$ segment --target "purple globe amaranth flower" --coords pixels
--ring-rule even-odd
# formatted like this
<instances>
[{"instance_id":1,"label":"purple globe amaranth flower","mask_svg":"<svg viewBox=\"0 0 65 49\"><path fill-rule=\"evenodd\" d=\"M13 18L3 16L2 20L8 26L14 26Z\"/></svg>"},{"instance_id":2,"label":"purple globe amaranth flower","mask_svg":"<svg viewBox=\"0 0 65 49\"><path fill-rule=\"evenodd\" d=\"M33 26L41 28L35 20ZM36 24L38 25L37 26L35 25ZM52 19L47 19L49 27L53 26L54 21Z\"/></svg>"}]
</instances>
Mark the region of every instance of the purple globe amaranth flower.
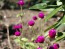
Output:
<instances>
[{"instance_id":1,"label":"purple globe amaranth flower","mask_svg":"<svg viewBox=\"0 0 65 49\"><path fill-rule=\"evenodd\" d=\"M39 49L43 49L40 47L36 48Z\"/></svg>"},{"instance_id":2,"label":"purple globe amaranth flower","mask_svg":"<svg viewBox=\"0 0 65 49\"><path fill-rule=\"evenodd\" d=\"M37 20L37 17L35 16L33 16L33 20Z\"/></svg>"},{"instance_id":3,"label":"purple globe amaranth flower","mask_svg":"<svg viewBox=\"0 0 65 49\"><path fill-rule=\"evenodd\" d=\"M20 36L22 34L20 33L22 32L16 31L14 35L16 36Z\"/></svg>"},{"instance_id":4,"label":"purple globe amaranth flower","mask_svg":"<svg viewBox=\"0 0 65 49\"><path fill-rule=\"evenodd\" d=\"M52 45L47 48L48 49L54 49L53 45Z\"/></svg>"},{"instance_id":5,"label":"purple globe amaranth flower","mask_svg":"<svg viewBox=\"0 0 65 49\"><path fill-rule=\"evenodd\" d=\"M19 0L17 4L20 6L23 6L25 4L24 1L25 0Z\"/></svg>"},{"instance_id":6,"label":"purple globe amaranth flower","mask_svg":"<svg viewBox=\"0 0 65 49\"><path fill-rule=\"evenodd\" d=\"M35 24L34 20L30 20L29 22L28 20L28 25L31 26L33 26Z\"/></svg>"},{"instance_id":7,"label":"purple globe amaranth flower","mask_svg":"<svg viewBox=\"0 0 65 49\"><path fill-rule=\"evenodd\" d=\"M55 49L58 49L59 48L59 44L55 43L53 45Z\"/></svg>"},{"instance_id":8,"label":"purple globe amaranth flower","mask_svg":"<svg viewBox=\"0 0 65 49\"><path fill-rule=\"evenodd\" d=\"M55 38L56 34L56 30L54 29L50 29L49 32L49 37L51 38Z\"/></svg>"},{"instance_id":9,"label":"purple globe amaranth flower","mask_svg":"<svg viewBox=\"0 0 65 49\"><path fill-rule=\"evenodd\" d=\"M37 43L43 43L45 39L44 36L38 36L36 40L34 41Z\"/></svg>"},{"instance_id":10,"label":"purple globe amaranth flower","mask_svg":"<svg viewBox=\"0 0 65 49\"><path fill-rule=\"evenodd\" d=\"M14 29L18 29L22 28L22 24L16 24L18 25L14 25L13 28Z\"/></svg>"},{"instance_id":11,"label":"purple globe amaranth flower","mask_svg":"<svg viewBox=\"0 0 65 49\"><path fill-rule=\"evenodd\" d=\"M22 24L18 24L18 27L21 28L22 28Z\"/></svg>"},{"instance_id":12,"label":"purple globe amaranth flower","mask_svg":"<svg viewBox=\"0 0 65 49\"><path fill-rule=\"evenodd\" d=\"M43 12L39 12L38 17L39 15L39 18L43 19L44 17L45 16Z\"/></svg>"}]
</instances>

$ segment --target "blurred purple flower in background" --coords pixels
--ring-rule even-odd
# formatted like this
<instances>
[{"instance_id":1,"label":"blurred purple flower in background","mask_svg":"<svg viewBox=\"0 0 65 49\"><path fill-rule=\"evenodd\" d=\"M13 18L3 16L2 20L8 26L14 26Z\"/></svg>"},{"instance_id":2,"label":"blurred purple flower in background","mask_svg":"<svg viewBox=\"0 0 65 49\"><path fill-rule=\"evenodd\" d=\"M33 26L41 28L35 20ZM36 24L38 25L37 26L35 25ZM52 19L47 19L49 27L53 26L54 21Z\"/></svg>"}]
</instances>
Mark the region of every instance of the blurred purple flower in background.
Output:
<instances>
[{"instance_id":1,"label":"blurred purple flower in background","mask_svg":"<svg viewBox=\"0 0 65 49\"><path fill-rule=\"evenodd\" d=\"M38 36L36 40L34 41L37 43L43 43L45 39L44 36Z\"/></svg>"},{"instance_id":2,"label":"blurred purple flower in background","mask_svg":"<svg viewBox=\"0 0 65 49\"><path fill-rule=\"evenodd\" d=\"M49 49L54 49L53 45L52 45L47 48Z\"/></svg>"},{"instance_id":3,"label":"blurred purple flower in background","mask_svg":"<svg viewBox=\"0 0 65 49\"><path fill-rule=\"evenodd\" d=\"M37 16L33 16L33 20L37 20Z\"/></svg>"},{"instance_id":4,"label":"blurred purple flower in background","mask_svg":"<svg viewBox=\"0 0 65 49\"><path fill-rule=\"evenodd\" d=\"M18 29L22 28L22 24L16 24L18 25L13 25L12 29L13 28L14 29Z\"/></svg>"},{"instance_id":5,"label":"blurred purple flower in background","mask_svg":"<svg viewBox=\"0 0 65 49\"><path fill-rule=\"evenodd\" d=\"M58 49L59 48L59 44L55 43L53 45L55 49Z\"/></svg>"},{"instance_id":6,"label":"blurred purple flower in background","mask_svg":"<svg viewBox=\"0 0 65 49\"><path fill-rule=\"evenodd\" d=\"M40 47L36 48L39 49L43 49Z\"/></svg>"},{"instance_id":7,"label":"blurred purple flower in background","mask_svg":"<svg viewBox=\"0 0 65 49\"><path fill-rule=\"evenodd\" d=\"M20 0L16 3L20 6L23 6L25 4L24 1L25 0Z\"/></svg>"}]
</instances>

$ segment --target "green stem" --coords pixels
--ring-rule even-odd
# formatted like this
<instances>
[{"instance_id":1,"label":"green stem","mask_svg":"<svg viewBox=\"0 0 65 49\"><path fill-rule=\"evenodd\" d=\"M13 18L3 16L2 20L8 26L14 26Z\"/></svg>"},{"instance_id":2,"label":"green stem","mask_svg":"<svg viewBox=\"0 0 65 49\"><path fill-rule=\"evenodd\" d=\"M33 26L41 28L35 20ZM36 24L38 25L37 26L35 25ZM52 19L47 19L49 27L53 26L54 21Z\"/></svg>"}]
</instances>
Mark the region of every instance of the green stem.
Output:
<instances>
[{"instance_id":1,"label":"green stem","mask_svg":"<svg viewBox=\"0 0 65 49\"><path fill-rule=\"evenodd\" d=\"M23 6L19 6L21 7L21 12L23 12L22 7Z\"/></svg>"}]
</instances>

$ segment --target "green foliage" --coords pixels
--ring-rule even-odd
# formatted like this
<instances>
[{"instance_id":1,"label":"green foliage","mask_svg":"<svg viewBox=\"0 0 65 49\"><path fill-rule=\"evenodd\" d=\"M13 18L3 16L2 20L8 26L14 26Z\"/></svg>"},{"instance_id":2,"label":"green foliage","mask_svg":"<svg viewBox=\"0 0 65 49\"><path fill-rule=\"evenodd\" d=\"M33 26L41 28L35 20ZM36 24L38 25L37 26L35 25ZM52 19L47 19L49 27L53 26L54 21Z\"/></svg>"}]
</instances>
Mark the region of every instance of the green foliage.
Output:
<instances>
[{"instance_id":1,"label":"green foliage","mask_svg":"<svg viewBox=\"0 0 65 49\"><path fill-rule=\"evenodd\" d=\"M47 7L47 4L45 3L40 3L42 4L37 4L29 8L30 9L42 9Z\"/></svg>"},{"instance_id":2,"label":"green foliage","mask_svg":"<svg viewBox=\"0 0 65 49\"><path fill-rule=\"evenodd\" d=\"M45 32L52 28L54 28L58 23L58 22L49 27L45 30L43 31Z\"/></svg>"},{"instance_id":3,"label":"green foliage","mask_svg":"<svg viewBox=\"0 0 65 49\"><path fill-rule=\"evenodd\" d=\"M24 14L24 13L20 13L15 16L18 17L25 15Z\"/></svg>"},{"instance_id":4,"label":"green foliage","mask_svg":"<svg viewBox=\"0 0 65 49\"><path fill-rule=\"evenodd\" d=\"M65 21L65 16L62 17L56 22L51 26L49 27L45 30L43 31L45 32L52 28L53 28L57 29L64 21L65 23L64 19Z\"/></svg>"},{"instance_id":5,"label":"green foliage","mask_svg":"<svg viewBox=\"0 0 65 49\"><path fill-rule=\"evenodd\" d=\"M52 11L49 15L45 17L45 22L46 22L54 15L63 7L61 6Z\"/></svg>"},{"instance_id":6,"label":"green foliage","mask_svg":"<svg viewBox=\"0 0 65 49\"><path fill-rule=\"evenodd\" d=\"M63 35L63 33L62 32L58 32L57 35L57 37L59 37Z\"/></svg>"},{"instance_id":7,"label":"green foliage","mask_svg":"<svg viewBox=\"0 0 65 49\"><path fill-rule=\"evenodd\" d=\"M64 5L61 4L58 4L58 3L60 3L60 2L57 2L57 5L53 5L52 3L55 2L56 0L49 0L49 2L47 2L47 0L45 1L45 0L42 0L43 3L37 4L29 8L29 9L37 9L42 11L44 11L45 9L49 9L49 8L55 9L53 11L50 12L50 14L47 15L47 16L45 16L44 22L46 23L50 18L52 18L57 12L61 10L64 9ZM34 41L36 37L33 38L33 36L30 41L27 38L18 38L14 40L17 40L18 43L19 43L20 46L25 49L36 49L39 46L32 42L32 41ZM59 29L62 29L62 27L65 27L65 11L62 12L64 13L64 16L60 18L59 20L45 30L43 31L46 33L44 35L46 39L46 37L48 37L48 32L52 28L56 29L58 31ZM65 38L65 32L57 32L57 34L55 39L54 42L57 42L60 41L61 39ZM17 17L19 17L19 16L23 16L24 13L17 14ZM48 5L50 1L52 5ZM59 1L59 0L58 1ZM63 1L62 2L63 2ZM64 4L64 3L63 4Z\"/></svg>"},{"instance_id":8,"label":"green foliage","mask_svg":"<svg viewBox=\"0 0 65 49\"><path fill-rule=\"evenodd\" d=\"M65 32L61 32L63 33L63 35L55 39L54 42L60 41L61 39L65 38Z\"/></svg>"}]
</instances>

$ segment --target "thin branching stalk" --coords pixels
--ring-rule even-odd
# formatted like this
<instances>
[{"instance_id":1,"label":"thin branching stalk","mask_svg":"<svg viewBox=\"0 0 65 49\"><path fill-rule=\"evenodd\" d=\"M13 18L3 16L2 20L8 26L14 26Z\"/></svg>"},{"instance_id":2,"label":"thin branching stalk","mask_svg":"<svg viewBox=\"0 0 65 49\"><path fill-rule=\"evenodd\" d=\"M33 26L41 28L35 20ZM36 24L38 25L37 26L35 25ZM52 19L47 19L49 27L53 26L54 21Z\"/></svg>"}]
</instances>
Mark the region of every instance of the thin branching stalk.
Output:
<instances>
[{"instance_id":1,"label":"thin branching stalk","mask_svg":"<svg viewBox=\"0 0 65 49\"><path fill-rule=\"evenodd\" d=\"M10 49L13 49L11 43L10 42L9 31L9 24L6 22L8 21L6 15L4 15L5 25L7 29L7 33L8 43Z\"/></svg>"},{"instance_id":2,"label":"thin branching stalk","mask_svg":"<svg viewBox=\"0 0 65 49\"><path fill-rule=\"evenodd\" d=\"M11 44L9 34L9 29L7 25L7 34L8 40L9 48L12 49L13 49Z\"/></svg>"}]
</instances>

